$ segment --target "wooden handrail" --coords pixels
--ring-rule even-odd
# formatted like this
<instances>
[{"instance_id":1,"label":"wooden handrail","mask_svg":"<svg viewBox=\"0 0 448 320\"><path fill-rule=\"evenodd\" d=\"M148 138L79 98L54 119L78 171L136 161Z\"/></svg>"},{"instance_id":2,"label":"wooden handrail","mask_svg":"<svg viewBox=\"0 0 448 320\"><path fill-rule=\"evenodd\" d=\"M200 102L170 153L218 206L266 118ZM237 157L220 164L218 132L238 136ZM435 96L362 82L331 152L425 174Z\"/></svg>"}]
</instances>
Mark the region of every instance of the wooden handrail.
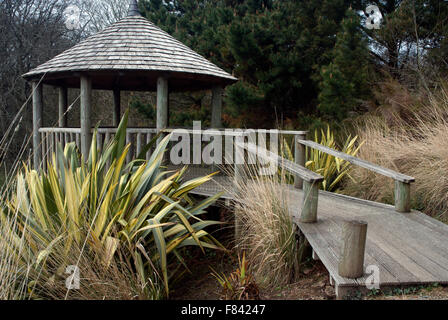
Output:
<instances>
[{"instance_id":1,"label":"wooden handrail","mask_svg":"<svg viewBox=\"0 0 448 320\"><path fill-rule=\"evenodd\" d=\"M311 183L323 181L324 178L320 175L312 171L289 160L285 159L270 151L266 149L256 145L252 143L243 143L238 141L234 143L239 147L247 150L248 152L266 160L273 161L278 165L292 174L300 176L304 180Z\"/></svg>"},{"instance_id":2,"label":"wooden handrail","mask_svg":"<svg viewBox=\"0 0 448 320\"><path fill-rule=\"evenodd\" d=\"M395 207L396 211L405 213L411 211L410 183L415 182L415 177L408 176L397 172L371 163L365 160L360 159L339 151L337 151L312 141L298 139L298 143L323 152L339 158L345 160L350 163L383 175L395 179L395 185L394 193L395 199Z\"/></svg>"},{"instance_id":3,"label":"wooden handrail","mask_svg":"<svg viewBox=\"0 0 448 320\"><path fill-rule=\"evenodd\" d=\"M78 134L76 133L81 133L81 129L79 128L39 128L39 132L42 133L73 133Z\"/></svg>"},{"instance_id":4,"label":"wooden handrail","mask_svg":"<svg viewBox=\"0 0 448 320\"><path fill-rule=\"evenodd\" d=\"M410 183L415 182L415 178L410 176L405 175L389 169L376 165L364 160L355 157L339 151L337 151L312 141L306 140L298 140L301 144L334 156L341 159L345 160L350 163L354 164L369 170L383 175L395 179L393 180L399 181L405 183Z\"/></svg>"},{"instance_id":5,"label":"wooden handrail","mask_svg":"<svg viewBox=\"0 0 448 320\"><path fill-rule=\"evenodd\" d=\"M248 136L247 131L253 130L258 133L261 132L269 133L270 130L266 129L248 129L228 128L234 130L241 130L241 132L235 131L227 131L224 129L210 129L210 128L198 130L194 130L190 128L167 128L160 131L167 133L171 133L177 130L181 130L186 131L190 134L198 134L207 135L220 134L226 136ZM80 132L81 128L54 127L47 127L45 128L40 128L39 131L42 132L72 133L76 133ZM127 132L132 134L141 133L151 133L156 134L159 130L155 128L127 128ZM301 135L307 133L305 131L279 130L275 130L280 134L287 135ZM100 127L98 129L98 133L115 133L118 128L112 127ZM94 128L91 128L92 132L93 132Z\"/></svg>"}]
</instances>

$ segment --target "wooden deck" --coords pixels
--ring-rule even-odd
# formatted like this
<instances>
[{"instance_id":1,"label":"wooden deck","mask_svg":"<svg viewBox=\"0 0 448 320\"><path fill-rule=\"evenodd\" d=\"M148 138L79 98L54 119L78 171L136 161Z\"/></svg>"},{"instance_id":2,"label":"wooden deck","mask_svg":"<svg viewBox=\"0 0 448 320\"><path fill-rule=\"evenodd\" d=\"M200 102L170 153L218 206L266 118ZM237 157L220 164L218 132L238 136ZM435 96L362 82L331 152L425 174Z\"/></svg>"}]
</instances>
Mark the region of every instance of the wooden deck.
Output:
<instances>
[{"instance_id":1,"label":"wooden deck","mask_svg":"<svg viewBox=\"0 0 448 320\"><path fill-rule=\"evenodd\" d=\"M443 284L448 284L448 226L422 213L415 211L408 213L398 213L393 206L320 191L318 206L318 221L314 223L302 223L298 221L303 195L303 191L288 185L282 187L288 194L291 215L313 249L315 257L321 260L329 272L331 280L334 284L338 298L348 295L353 291L366 290L365 282L369 275L356 279L348 279L338 275L338 265L342 242L341 231L343 220L362 220L368 222L368 226L364 268L370 265L379 267L379 274L380 288L438 283ZM232 179L222 175L192 192L199 195L208 196L224 190L232 190ZM195 168L187 172L187 179L210 172L210 169ZM230 199L230 194L225 194L223 198Z\"/></svg>"}]
</instances>

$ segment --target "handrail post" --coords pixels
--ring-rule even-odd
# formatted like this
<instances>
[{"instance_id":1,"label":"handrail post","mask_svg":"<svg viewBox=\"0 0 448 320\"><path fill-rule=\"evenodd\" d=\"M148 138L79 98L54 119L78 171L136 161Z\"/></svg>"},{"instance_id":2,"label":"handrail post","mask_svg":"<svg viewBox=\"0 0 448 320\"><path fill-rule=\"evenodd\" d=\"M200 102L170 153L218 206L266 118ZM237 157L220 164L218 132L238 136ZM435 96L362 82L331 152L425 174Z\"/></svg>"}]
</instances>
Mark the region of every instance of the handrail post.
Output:
<instances>
[{"instance_id":1,"label":"handrail post","mask_svg":"<svg viewBox=\"0 0 448 320\"><path fill-rule=\"evenodd\" d=\"M301 211L300 222L309 223L313 223L317 222L317 214L318 200L319 182L313 181L314 182L303 181L303 196L302 207Z\"/></svg>"},{"instance_id":2,"label":"handrail post","mask_svg":"<svg viewBox=\"0 0 448 320\"><path fill-rule=\"evenodd\" d=\"M295 163L301 166L305 167L306 153L306 147L298 141L301 140L305 140L306 138L306 133L302 133L304 134L298 134L294 136L294 140L295 146L294 144L295 153L294 157ZM302 189L303 187L303 180L299 175L295 175L294 184L296 189Z\"/></svg>"},{"instance_id":3,"label":"handrail post","mask_svg":"<svg viewBox=\"0 0 448 320\"><path fill-rule=\"evenodd\" d=\"M346 221L343 225L343 240L341 254L338 267L338 274L343 277L355 279L363 276L364 272L364 261L367 230L368 222L360 221Z\"/></svg>"},{"instance_id":4,"label":"handrail post","mask_svg":"<svg viewBox=\"0 0 448 320\"><path fill-rule=\"evenodd\" d=\"M411 210L410 184L411 183L400 182L402 181L395 180L395 188L394 192L395 200L395 208L397 212L406 213L410 212Z\"/></svg>"}]
</instances>

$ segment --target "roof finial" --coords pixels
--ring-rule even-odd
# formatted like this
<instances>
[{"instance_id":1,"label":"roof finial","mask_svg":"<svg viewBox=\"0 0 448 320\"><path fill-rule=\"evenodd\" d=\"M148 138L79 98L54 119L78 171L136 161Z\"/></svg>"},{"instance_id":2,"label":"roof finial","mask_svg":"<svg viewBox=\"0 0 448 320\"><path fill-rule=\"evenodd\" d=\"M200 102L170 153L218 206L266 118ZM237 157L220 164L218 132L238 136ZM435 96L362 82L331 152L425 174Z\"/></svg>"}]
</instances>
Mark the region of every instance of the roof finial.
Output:
<instances>
[{"instance_id":1,"label":"roof finial","mask_svg":"<svg viewBox=\"0 0 448 320\"><path fill-rule=\"evenodd\" d=\"M139 10L137 0L131 0L128 12L128 16L141 16L141 14Z\"/></svg>"}]
</instances>

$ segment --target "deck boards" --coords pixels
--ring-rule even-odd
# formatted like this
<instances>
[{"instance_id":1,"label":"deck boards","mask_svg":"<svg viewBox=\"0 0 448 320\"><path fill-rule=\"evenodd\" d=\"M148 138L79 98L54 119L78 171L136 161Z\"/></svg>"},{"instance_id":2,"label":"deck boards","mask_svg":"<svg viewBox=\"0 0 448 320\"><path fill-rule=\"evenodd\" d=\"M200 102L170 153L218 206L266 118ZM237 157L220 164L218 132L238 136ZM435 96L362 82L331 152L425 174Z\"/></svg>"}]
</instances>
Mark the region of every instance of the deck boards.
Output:
<instances>
[{"instance_id":1,"label":"deck boards","mask_svg":"<svg viewBox=\"0 0 448 320\"><path fill-rule=\"evenodd\" d=\"M289 209L297 224L318 256L329 272L337 287L360 287L365 285L366 276L354 280L341 277L337 273L339 255L342 243L341 230L342 226L341 221L349 219L367 220L368 226L365 261L365 267L369 265L378 265L380 272L380 286L399 286L436 283L443 284L448 284L448 225L419 212L401 213L396 212L393 206L329 193L321 191L319 194L317 223L307 224L298 221L303 194L301 190L296 189L291 186L282 186L289 198ZM216 176L215 181L211 181L193 192L197 194L208 196L223 190L231 190L232 180L224 176ZM191 177L206 173L205 169L197 168L187 172L187 176ZM227 193L223 198L232 198Z\"/></svg>"}]
</instances>

